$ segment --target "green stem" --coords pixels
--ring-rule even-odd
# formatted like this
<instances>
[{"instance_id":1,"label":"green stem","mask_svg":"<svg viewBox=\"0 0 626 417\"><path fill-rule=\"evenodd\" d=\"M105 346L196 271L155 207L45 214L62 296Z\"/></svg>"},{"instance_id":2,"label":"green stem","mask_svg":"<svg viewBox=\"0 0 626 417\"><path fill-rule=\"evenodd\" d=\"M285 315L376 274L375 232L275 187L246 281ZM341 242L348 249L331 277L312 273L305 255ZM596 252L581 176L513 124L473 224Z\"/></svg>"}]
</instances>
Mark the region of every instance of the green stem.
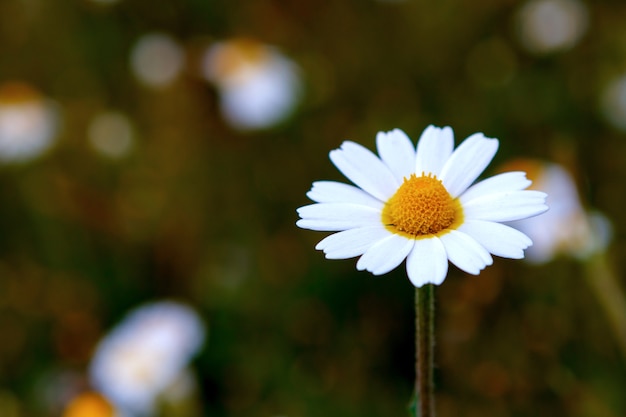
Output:
<instances>
[{"instance_id":1,"label":"green stem","mask_svg":"<svg viewBox=\"0 0 626 417\"><path fill-rule=\"evenodd\" d=\"M417 403L416 406L416 417L435 417L434 396L434 288L434 284L428 284L416 289L416 297L415 301L416 313L416 378L415 391Z\"/></svg>"},{"instance_id":2,"label":"green stem","mask_svg":"<svg viewBox=\"0 0 626 417\"><path fill-rule=\"evenodd\" d=\"M624 292L620 286L618 278L609 264L606 253L597 253L590 257L586 263L587 280L593 292L594 292L605 311L608 319L623 355L626 359L626 300L624 297Z\"/></svg>"}]
</instances>

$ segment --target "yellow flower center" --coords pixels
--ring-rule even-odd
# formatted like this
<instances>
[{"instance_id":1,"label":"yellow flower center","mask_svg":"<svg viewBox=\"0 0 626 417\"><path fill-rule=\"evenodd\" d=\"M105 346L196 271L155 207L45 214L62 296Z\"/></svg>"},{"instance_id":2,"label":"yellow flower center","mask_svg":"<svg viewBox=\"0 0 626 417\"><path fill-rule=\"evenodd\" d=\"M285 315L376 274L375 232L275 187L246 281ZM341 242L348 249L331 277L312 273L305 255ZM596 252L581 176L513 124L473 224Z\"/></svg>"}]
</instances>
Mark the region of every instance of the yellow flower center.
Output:
<instances>
[{"instance_id":1,"label":"yellow flower center","mask_svg":"<svg viewBox=\"0 0 626 417\"><path fill-rule=\"evenodd\" d=\"M406 235L413 238L417 238L427 235L437 234L449 229L456 224L460 223L462 219L462 210L458 200L452 198L440 180L429 174L418 177L413 173L408 179L406 178L395 194L387 201L383 209L382 220L386 227L393 232Z\"/></svg>"}]
</instances>

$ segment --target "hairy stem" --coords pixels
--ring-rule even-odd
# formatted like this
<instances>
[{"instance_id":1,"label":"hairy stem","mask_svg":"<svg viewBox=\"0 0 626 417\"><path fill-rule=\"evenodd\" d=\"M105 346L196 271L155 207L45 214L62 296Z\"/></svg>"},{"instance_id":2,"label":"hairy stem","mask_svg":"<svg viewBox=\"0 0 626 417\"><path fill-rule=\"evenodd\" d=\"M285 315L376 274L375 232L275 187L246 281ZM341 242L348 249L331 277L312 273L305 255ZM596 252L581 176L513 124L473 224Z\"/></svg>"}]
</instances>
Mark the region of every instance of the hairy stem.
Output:
<instances>
[{"instance_id":1,"label":"hairy stem","mask_svg":"<svg viewBox=\"0 0 626 417\"><path fill-rule=\"evenodd\" d=\"M416 375L415 392L417 401L415 413L417 417L435 417L434 396L434 284L428 284L416 289L416 297L415 301L416 313Z\"/></svg>"}]
</instances>

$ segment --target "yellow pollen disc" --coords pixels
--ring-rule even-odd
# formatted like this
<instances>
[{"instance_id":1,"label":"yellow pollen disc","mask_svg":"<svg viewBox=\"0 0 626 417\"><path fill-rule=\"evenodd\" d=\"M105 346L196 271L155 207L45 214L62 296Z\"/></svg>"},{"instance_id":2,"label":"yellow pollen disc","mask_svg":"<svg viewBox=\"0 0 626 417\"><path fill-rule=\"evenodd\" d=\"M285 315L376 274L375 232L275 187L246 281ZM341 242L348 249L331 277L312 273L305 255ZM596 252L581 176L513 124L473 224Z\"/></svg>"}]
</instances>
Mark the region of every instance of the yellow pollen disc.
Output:
<instances>
[{"instance_id":1,"label":"yellow pollen disc","mask_svg":"<svg viewBox=\"0 0 626 417\"><path fill-rule=\"evenodd\" d=\"M418 237L436 234L446 230L462 219L462 211L459 202L452 198L440 180L430 174L418 177L413 173L408 179L406 178L395 194L387 201L383 209L382 220L386 227L395 233L406 234L412 237Z\"/></svg>"}]
</instances>

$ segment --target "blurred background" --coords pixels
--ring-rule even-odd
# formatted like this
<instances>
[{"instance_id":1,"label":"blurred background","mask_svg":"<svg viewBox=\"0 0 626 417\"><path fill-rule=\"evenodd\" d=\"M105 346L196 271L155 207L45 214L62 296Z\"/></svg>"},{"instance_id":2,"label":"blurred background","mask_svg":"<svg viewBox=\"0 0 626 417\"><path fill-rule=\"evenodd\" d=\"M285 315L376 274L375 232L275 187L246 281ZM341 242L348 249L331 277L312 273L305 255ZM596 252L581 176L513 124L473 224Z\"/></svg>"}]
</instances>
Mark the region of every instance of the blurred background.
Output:
<instances>
[{"instance_id":1,"label":"blurred background","mask_svg":"<svg viewBox=\"0 0 626 417\"><path fill-rule=\"evenodd\" d=\"M437 292L437 407L439 416L626 416L626 351L623 306L626 212L626 4L618 1L540 0L419 1L415 0L263 0L234 2L226 0L1 0L0 5L0 415L4 417L51 416L405 416L414 385L414 291L402 267L381 278L355 270L355 260L328 261L313 247L325 234L297 229L295 208L309 203L305 194L316 179L345 180L328 160L328 152L349 138L373 149L376 132L400 127L415 141L428 124L453 126L457 143L477 130L500 140L500 150L486 175L518 157L557 163L572 177L573 198L562 202L578 215L550 220L564 240L546 243L550 255L534 263L498 259L477 278L453 268ZM575 228L586 249L567 248ZM600 228L585 215L592 207L603 215ZM117 397L115 387L126 386L126 398Z\"/></svg>"}]
</instances>

